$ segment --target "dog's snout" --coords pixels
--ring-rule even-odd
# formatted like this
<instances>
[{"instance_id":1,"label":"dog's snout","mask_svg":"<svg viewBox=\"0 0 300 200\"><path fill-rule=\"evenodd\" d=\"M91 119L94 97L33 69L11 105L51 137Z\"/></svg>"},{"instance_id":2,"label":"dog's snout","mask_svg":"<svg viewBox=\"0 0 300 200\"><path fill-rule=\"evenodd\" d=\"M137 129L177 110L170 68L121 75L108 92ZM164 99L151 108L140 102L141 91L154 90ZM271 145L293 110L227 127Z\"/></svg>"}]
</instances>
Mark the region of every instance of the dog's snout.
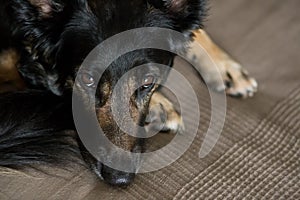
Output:
<instances>
[{"instance_id":1,"label":"dog's snout","mask_svg":"<svg viewBox=\"0 0 300 200\"><path fill-rule=\"evenodd\" d=\"M102 168L101 174L104 180L109 184L115 186L126 186L130 185L133 182L135 175L136 174L132 173L124 172L113 169L107 166L103 165Z\"/></svg>"}]
</instances>

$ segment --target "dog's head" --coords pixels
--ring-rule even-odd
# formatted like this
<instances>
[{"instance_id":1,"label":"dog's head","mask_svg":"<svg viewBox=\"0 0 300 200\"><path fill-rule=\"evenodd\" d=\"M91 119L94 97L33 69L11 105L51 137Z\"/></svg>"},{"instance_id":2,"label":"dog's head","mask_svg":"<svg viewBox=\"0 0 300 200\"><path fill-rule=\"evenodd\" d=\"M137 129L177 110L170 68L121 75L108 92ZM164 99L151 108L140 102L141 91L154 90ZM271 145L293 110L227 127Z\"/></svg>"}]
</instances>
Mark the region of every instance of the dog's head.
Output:
<instances>
[{"instance_id":1,"label":"dog's head","mask_svg":"<svg viewBox=\"0 0 300 200\"><path fill-rule=\"evenodd\" d=\"M12 12L17 18L17 31L25 35L25 47L23 64L20 70L24 77L33 85L48 89L59 95L63 94L66 89L73 85L76 76L79 76L79 82L77 86L86 95L80 95L84 102L92 96L91 90L96 87L96 110L99 122L106 136L116 145L128 151L135 152L143 152L143 141L129 135L120 129L114 120L112 114L111 105L115 100L112 96L112 92L118 80L129 70L141 64L158 63L171 66L175 55L166 51L149 49L139 50L125 54L114 61L106 71L98 84L96 84L97 67L91 65L89 70L78 73L78 69L85 58L91 50L104 40L120 32L135 28L146 27L156 27L167 28L183 32L188 32L201 26L201 22L204 15L205 0L72 0L26 0L20 8L19 4L14 5L16 9ZM129 105L130 115L134 122L143 126L148 112L148 105L152 94L162 80L166 79L167 73L152 65L146 65L143 71L137 71L130 76L127 84L123 84L118 92L118 98L122 99L133 88L137 85L141 86L131 95ZM98 175L102 177L108 182L115 185L126 185L133 180L134 174L121 172L110 168L99 163L88 154L84 153L87 160ZM117 111L121 114L125 111L122 105L117 105ZM118 152L112 152L110 156L118 157ZM127 119L124 119L125 127ZM148 38L138 38L146 40Z\"/></svg>"}]
</instances>

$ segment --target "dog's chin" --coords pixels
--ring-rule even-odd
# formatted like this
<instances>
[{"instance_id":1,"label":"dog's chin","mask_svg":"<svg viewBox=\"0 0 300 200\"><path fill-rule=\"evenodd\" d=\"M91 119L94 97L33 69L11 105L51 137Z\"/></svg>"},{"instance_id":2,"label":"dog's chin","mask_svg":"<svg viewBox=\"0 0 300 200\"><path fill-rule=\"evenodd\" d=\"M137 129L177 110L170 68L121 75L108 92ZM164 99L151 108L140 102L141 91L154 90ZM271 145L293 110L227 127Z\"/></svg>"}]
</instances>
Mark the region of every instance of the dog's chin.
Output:
<instances>
[{"instance_id":1,"label":"dog's chin","mask_svg":"<svg viewBox=\"0 0 300 200\"><path fill-rule=\"evenodd\" d=\"M113 169L107 166L102 164L101 162L98 162L94 164L93 169L97 176L108 184L113 186L124 187L125 187L131 184L133 181L135 177L135 173L131 173L119 171L120 170Z\"/></svg>"}]
</instances>

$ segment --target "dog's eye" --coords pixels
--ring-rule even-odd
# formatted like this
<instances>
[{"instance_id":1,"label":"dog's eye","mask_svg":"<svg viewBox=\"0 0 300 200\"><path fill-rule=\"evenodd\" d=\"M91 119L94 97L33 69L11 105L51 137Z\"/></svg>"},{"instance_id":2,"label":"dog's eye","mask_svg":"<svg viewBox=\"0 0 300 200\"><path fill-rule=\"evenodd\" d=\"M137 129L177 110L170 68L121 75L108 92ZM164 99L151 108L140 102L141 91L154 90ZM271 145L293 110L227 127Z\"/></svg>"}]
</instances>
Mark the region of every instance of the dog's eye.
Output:
<instances>
[{"instance_id":1,"label":"dog's eye","mask_svg":"<svg viewBox=\"0 0 300 200\"><path fill-rule=\"evenodd\" d=\"M89 87L94 87L95 83L94 77L91 75L87 73L82 73L81 76L81 80L83 84Z\"/></svg>"},{"instance_id":2,"label":"dog's eye","mask_svg":"<svg viewBox=\"0 0 300 200\"><path fill-rule=\"evenodd\" d=\"M151 75L148 75L144 77L142 85L142 89L147 89L152 88L155 83L155 77Z\"/></svg>"}]
</instances>

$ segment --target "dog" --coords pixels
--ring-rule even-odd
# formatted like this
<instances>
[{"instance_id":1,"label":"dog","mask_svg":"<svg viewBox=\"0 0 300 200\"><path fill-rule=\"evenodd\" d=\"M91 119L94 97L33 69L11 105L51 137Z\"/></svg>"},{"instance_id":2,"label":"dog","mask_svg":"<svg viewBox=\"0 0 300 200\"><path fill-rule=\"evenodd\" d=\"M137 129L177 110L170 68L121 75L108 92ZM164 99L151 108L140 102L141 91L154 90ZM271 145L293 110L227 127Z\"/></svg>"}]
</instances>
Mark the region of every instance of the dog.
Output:
<instances>
[{"instance_id":1,"label":"dog","mask_svg":"<svg viewBox=\"0 0 300 200\"><path fill-rule=\"evenodd\" d=\"M44 163L53 164L63 163L67 160L74 161L81 154L92 170L102 179L112 185L125 186L131 183L135 177L135 173L122 172L111 168L98 161L89 153L81 143L76 133L72 113L72 88L76 86L81 93L77 94L79 101L85 108L82 114L88 118L93 109L89 104L89 99L94 95L91 91L96 88L95 102L98 121L104 133L113 144L127 151L134 152L145 152L144 140L129 135L119 128L117 123L113 119L112 112L110 108L113 102L112 91L117 82L123 74L141 64L158 63L172 67L175 54L166 51L150 49L138 50L125 54L111 64L97 84L95 77L97 73L97 67L91 65L88 71L79 71L83 61L90 51L106 39L114 35L130 29L145 27L157 27L170 29L183 33L190 42L188 46L182 45L186 49L187 55L201 63L201 74L204 78L208 77L212 86L217 90L225 90L228 95L243 97L251 97L257 91L257 82L249 76L245 69L214 43L203 29L202 23L206 15L206 0L61 0L11 0L0 4L0 38L1 42L0 65L1 89L4 93L0 97L0 115L4 120L0 124L0 165L5 167L20 168L27 166ZM158 113L165 112L165 121L164 130L172 131L176 133L184 131L184 125L180 115L176 110L171 102L159 92L159 85L167 79L168 73L160 71L157 67L149 65L146 70L138 75L133 75L130 80L131 84L123 85L117 96L121 99L137 84L141 86L130 99L129 108L131 116L136 123L142 126L154 120L146 121L150 110L154 110ZM195 47L196 43L200 43L215 62L225 82L219 82L211 72L209 62L197 54ZM118 159L118 152L108 152L107 157ZM121 105L117 109L121 114L124 110ZM162 105L158 111L156 104ZM80 82L74 81L77 76Z\"/></svg>"}]
</instances>

